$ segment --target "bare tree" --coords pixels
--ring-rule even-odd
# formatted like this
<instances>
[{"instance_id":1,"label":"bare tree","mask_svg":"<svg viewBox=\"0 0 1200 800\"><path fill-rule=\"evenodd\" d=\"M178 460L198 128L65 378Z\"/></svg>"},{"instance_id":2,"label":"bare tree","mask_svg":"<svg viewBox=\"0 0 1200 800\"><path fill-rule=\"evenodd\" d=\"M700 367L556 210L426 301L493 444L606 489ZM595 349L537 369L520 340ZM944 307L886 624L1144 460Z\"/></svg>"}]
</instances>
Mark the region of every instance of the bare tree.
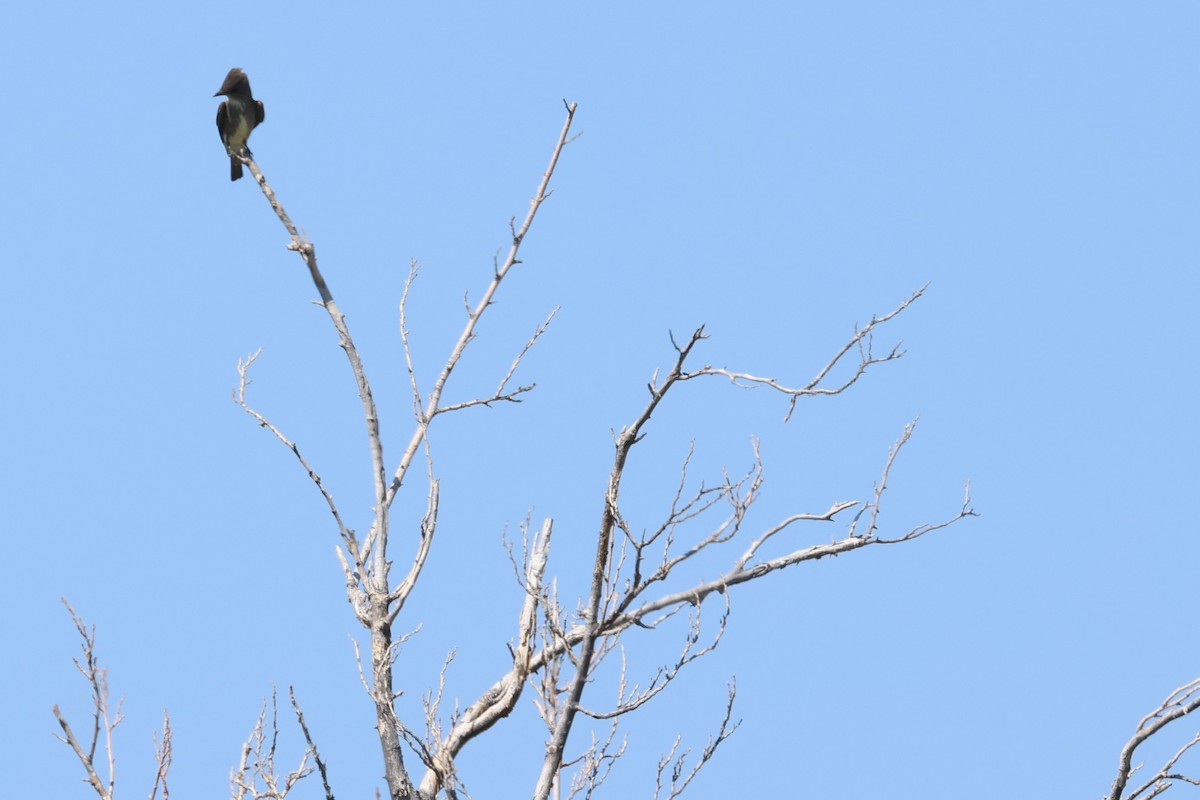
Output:
<instances>
[{"instance_id":1,"label":"bare tree","mask_svg":"<svg viewBox=\"0 0 1200 800\"><path fill-rule=\"evenodd\" d=\"M1129 788L1129 782L1143 765L1133 765L1136 750L1169 725L1200 707L1200 677L1177 688L1166 697L1159 706L1141 719L1134 734L1121 750L1117 774L1106 800L1146 800L1158 796L1176 783L1185 783L1200 786L1200 777L1186 775L1178 768L1178 763L1183 756L1200 742L1200 731L1194 735L1166 759L1162 767L1133 788Z\"/></svg>"},{"instance_id":2,"label":"bare tree","mask_svg":"<svg viewBox=\"0 0 1200 800\"><path fill-rule=\"evenodd\" d=\"M887 455L872 493L858 500L833 500L825 510L797 511L765 525L749 519L763 483L763 464L755 442L753 465L746 473L696 481L690 473L692 453L683 458L676 487L659 521L648 527L631 524L621 501L628 466L666 395L681 393L690 382L716 378L740 387L762 387L780 397L788 420L802 398L846 392L871 369L905 355L899 344L876 351L875 334L923 295L924 287L856 330L805 381L791 382L696 362L707 336L703 326L677 342L671 362L649 379L645 405L617 432L584 597L563 599L549 567L554 520L522 524L519 541L509 543L509 557L523 597L509 644L511 663L484 693L465 706L444 711L450 653L416 720L402 720L396 708L395 662L407 635L395 635L392 627L420 582L438 536L439 482L428 432L435 419L479 406L518 402L535 387L514 382L523 359L552 323L554 313L538 325L489 393L451 404L442 398L449 381L504 282L521 262L518 255L540 207L551 196L550 181L570 137L576 106L566 104L566 118L523 221L510 220L511 243L480 298L467 306L464 326L432 385L425 390L418 380L405 310L419 272L413 263L400 300L400 331L413 405L413 429L398 459L389 467L370 381L346 322L320 270L314 244L298 232L249 153L235 154L250 170L290 236L289 248L301 255L346 354L361 402L372 466L374 504L366 536L358 535L299 446L247 400L255 354L239 362L234 400L293 453L325 501L341 539L337 551L354 614L369 636L370 652L359 657L363 685L373 701L389 799L424 800L467 794L456 765L460 752L512 712L527 686L546 730L544 753L531 793L534 798L594 797L628 749L619 724L667 689L683 669L717 648L731 620L730 594L736 587L796 565L873 546L909 542L973 515L969 482L961 504L939 521L903 530L885 529L879 514L891 473L916 424L907 425ZM264 705L231 775L232 798L282 798L315 769L320 774L326 800L334 800L328 774L297 701L288 691L306 746L291 772L278 771L277 696ZM56 705L53 711L90 784L103 800L113 800L116 781L112 734L123 718L109 703L107 673L96 661L95 632L67 605L82 642L83 658L74 661L92 690L93 718L87 744L81 743ZM1121 753L1109 800L1152 798L1178 782L1200 783L1179 771L1178 761L1200 741L1200 733L1181 746L1154 775L1130 790L1135 751L1171 723L1200 707L1199 678L1175 690L1141 722ZM695 753L678 737L658 762L652 796L664 800L679 797L740 723L733 718L737 684L730 680L722 716L707 742ZM425 457L424 517L414 531L402 531L404 575L396 582L390 572L396 552L389 512L420 453ZM639 681L630 676L622 636L632 628L682 634L674 659ZM829 542L779 549L780 534L805 524L840 521L844 527ZM172 759L172 733L166 714L161 739L154 740L157 767L150 799L170 800L167 779ZM601 666L614 662L616 693L607 703L593 695ZM714 578L696 579L684 571L702 557L723 565ZM99 776L96 761L106 762L107 780ZM418 760L419 771L406 763L406 752Z\"/></svg>"},{"instance_id":3,"label":"bare tree","mask_svg":"<svg viewBox=\"0 0 1200 800\"><path fill-rule=\"evenodd\" d=\"M693 362L707 335L702 327L675 344L674 362L648 382L645 407L618 433L596 536L594 558L586 596L568 605L559 598L555 582L547 577L554 520L523 528L520 557L513 555L514 571L525 597L512 638L511 665L482 696L445 718L441 710L446 671L426 699L424 718L415 725L398 717L393 671L400 642L392 627L421 578L438 533L439 483L428 431L437 418L477 406L518 402L533 386L513 383L523 357L549 327L553 314L538 326L489 394L453 404L443 400L445 388L499 290L518 264L521 247L550 191L550 181L570 137L576 106L566 103L566 119L522 223L510 222L511 243L478 301L467 306L464 325L433 385L424 390L417 377L405 310L419 270L412 265L400 304L401 339L411 391L414 425L397 461L388 466L370 382L345 320L319 268L315 246L297 230L251 157L241 155L291 237L289 247L302 257L345 352L360 397L372 467L375 502L368 534L359 537L300 448L246 398L254 355L240 362L235 401L293 452L327 504L341 539L338 550L349 600L361 625L370 633L370 652L363 657L364 683L372 699L390 799L453 797L463 788L455 763L462 750L512 711L528 683L547 730L545 753L533 792L537 800L560 794L563 769L575 767L569 795L592 796L625 749L617 738L617 723L664 691L684 667L711 651L720 641L729 619L729 592L737 586L800 563L876 545L907 542L972 515L969 488L960 507L942 521L898 532L881 531L878 514L891 469L914 428L909 424L888 456L872 496L860 501L836 501L823 511L798 512L754 532L743 528L764 476L756 445L754 467L742 476L723 475L716 482L693 484L685 461L669 512L653 530L635 530L622 511L621 492L628 462L664 397L690 382L713 377L773 391L784 400L789 418L800 398L843 393L872 368L904 356L899 344L878 352L873 344L877 331L922 296L923 288L857 330L804 382L790 384L767 377ZM622 667L617 698L607 709L584 703L585 692L606 659L619 650L622 634L634 626L651 630L681 613L688 618L677 658L646 681L630 684ZM424 519L405 541L405 575L396 582L390 572L395 555L389 513L418 454L424 453L426 480ZM737 726L732 713L735 691L731 682L724 717L711 741L689 760L679 741L660 762L656 797L676 798ZM780 533L804 522L830 522L846 517L845 533L835 540L767 558L759 554ZM682 577L680 567L701 553L726 551L724 570L715 578L697 581ZM573 758L566 752L580 717L607 723L609 729ZM706 633L701 613L716 595L716 621ZM405 761L405 745L424 767L417 777ZM833 378L846 365L848 377Z\"/></svg>"}]
</instances>

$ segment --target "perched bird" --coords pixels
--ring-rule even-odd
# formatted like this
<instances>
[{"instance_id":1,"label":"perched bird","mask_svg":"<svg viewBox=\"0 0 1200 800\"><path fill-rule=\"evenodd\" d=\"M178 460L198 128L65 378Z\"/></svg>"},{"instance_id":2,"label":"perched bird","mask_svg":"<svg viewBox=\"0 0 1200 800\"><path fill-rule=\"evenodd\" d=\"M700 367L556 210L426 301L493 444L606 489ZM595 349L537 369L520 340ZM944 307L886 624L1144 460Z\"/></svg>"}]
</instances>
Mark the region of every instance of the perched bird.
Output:
<instances>
[{"instance_id":1,"label":"perched bird","mask_svg":"<svg viewBox=\"0 0 1200 800\"><path fill-rule=\"evenodd\" d=\"M251 131L266 118L263 102L253 99L248 77L242 69L235 67L230 70L215 97L224 95L227 99L218 106L216 121L221 139L230 153L231 163L231 182L243 177L242 163L234 156L244 150L249 154L247 143Z\"/></svg>"}]
</instances>

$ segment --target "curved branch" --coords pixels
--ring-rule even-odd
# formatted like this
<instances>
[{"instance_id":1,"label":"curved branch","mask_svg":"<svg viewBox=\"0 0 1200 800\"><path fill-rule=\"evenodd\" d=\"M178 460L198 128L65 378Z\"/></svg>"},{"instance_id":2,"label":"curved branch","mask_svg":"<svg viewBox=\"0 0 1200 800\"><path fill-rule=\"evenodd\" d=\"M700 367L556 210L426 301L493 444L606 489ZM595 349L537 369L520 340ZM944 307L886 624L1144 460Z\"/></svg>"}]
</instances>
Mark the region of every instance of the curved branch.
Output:
<instances>
[{"instance_id":1,"label":"curved branch","mask_svg":"<svg viewBox=\"0 0 1200 800\"><path fill-rule=\"evenodd\" d=\"M894 309L881 317L872 316L871 320L861 329L856 328L854 336L833 356L811 381L800 387L789 387L772 378L707 366L683 377L687 379L711 375L726 377L735 385L745 388L752 388L759 385L766 386L790 397L788 410L784 419L789 421L799 399L803 396L840 394L853 385L870 367L903 357L906 353L899 342L884 355L875 355L873 348L873 333L876 328L896 317L922 296L929 284L926 284L903 301ZM852 349L859 352L859 362L851 376L838 385L831 387L821 385L833 370Z\"/></svg>"},{"instance_id":2,"label":"curved branch","mask_svg":"<svg viewBox=\"0 0 1200 800\"><path fill-rule=\"evenodd\" d=\"M1159 707L1142 718L1134 734L1122 749L1119 758L1118 771L1106 800L1133 800L1142 796L1153 797L1169 788L1173 780L1200 785L1200 779L1172 772L1176 763L1183 754L1200 742L1200 733L1194 737L1180 749L1149 779L1129 794L1124 794L1128 781L1140 767L1133 767L1134 754L1138 747L1171 723L1200 708L1200 677L1177 688L1166 697Z\"/></svg>"}]
</instances>

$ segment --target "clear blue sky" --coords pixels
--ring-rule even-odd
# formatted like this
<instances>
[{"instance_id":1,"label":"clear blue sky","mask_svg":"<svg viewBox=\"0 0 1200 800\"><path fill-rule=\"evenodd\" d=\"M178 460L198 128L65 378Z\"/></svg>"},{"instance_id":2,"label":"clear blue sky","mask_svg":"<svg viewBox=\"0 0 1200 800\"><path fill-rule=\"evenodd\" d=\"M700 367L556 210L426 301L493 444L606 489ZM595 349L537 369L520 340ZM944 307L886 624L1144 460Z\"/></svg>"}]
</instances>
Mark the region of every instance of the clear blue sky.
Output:
<instances>
[{"instance_id":1,"label":"clear blue sky","mask_svg":"<svg viewBox=\"0 0 1200 800\"><path fill-rule=\"evenodd\" d=\"M844 398L804 403L786 426L782 401L716 384L684 387L656 416L627 494L637 525L655 524L690 438L695 438L697 478L750 465L750 436L761 436L768 480L753 525L866 495L905 422L922 419L893 477L883 522L894 530L952 515L970 478L981 517L904 547L876 548L782 573L734 595L732 630L718 651L629 724L631 756L612 778L613 796L650 796L653 761L679 731L698 749L719 717L726 680L736 674L742 725L690 796L1009 797L1015 785L1041 797L1101 795L1134 724L1172 688L1200 674L1193 620L1200 541L1192 513L1197 445L1195 360L1199 8L1193 3L1011 3L516 4L373 4L351 11L305 3L10 7L0 40L6 94L0 222L5 248L3 483L6 552L0 582L9 745L2 750L10 797L90 797L72 754L53 739L55 701L83 726L88 694L69 663L78 643L57 598L66 595L99 630L102 658L128 715L118 735L121 796L146 796L151 772L150 737L166 706L176 727L175 794L219 798L270 682L296 686L341 797L369 797L382 771L348 637L359 632L344 598L328 512L290 455L228 400L238 357L262 347L253 400L303 446L359 529L370 520L366 448L350 373L302 265L251 179L230 184L210 97L231 65L245 67L268 114L252 141L258 161L294 219L310 234L374 379L393 461L410 429L395 310L410 257L423 265L412 303L414 342L426 377L441 363L462 323L462 293L479 296L513 215L523 214L563 119L562 99L579 102L578 129L523 258L448 395L459 400L490 388L526 335L556 305L563 311L520 374L539 387L526 403L447 418L433 433L444 491L442 527L426 581L396 627L423 629L400 657L404 709L414 709L450 646L460 648L446 691L469 702L503 670L519 601L499 539L526 517L554 516L563 594L580 593L611 449L610 430L633 420L651 373L672 358L668 334L709 326L700 361L806 381L853 328L930 281L928 293L879 340L904 339L910 355L873 373ZM527 708L465 753L460 766L474 796L522 797L532 790L543 742ZM827 525L790 532L795 547L843 535ZM629 640L644 670L664 658L644 634ZM421 502L412 493L397 501L402 523Z\"/></svg>"}]
</instances>

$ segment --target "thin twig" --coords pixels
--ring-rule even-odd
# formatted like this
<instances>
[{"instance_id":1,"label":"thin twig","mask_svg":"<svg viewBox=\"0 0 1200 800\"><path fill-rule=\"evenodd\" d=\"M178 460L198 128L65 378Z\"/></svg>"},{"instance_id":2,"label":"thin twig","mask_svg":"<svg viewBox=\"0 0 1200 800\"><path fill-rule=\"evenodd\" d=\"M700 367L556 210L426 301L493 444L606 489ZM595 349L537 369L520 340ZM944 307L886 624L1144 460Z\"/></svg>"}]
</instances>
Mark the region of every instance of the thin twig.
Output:
<instances>
[{"instance_id":1,"label":"thin twig","mask_svg":"<svg viewBox=\"0 0 1200 800\"><path fill-rule=\"evenodd\" d=\"M237 362L239 381L232 394L234 401L262 427L266 428L294 454L324 498L337 525L343 539L353 539L353 532L349 531L343 522L332 494L327 490L321 478L301 453L297 445L263 415L249 405L246 398L247 390L253 382L249 377L249 370L262 353L262 348Z\"/></svg>"},{"instance_id":2,"label":"thin twig","mask_svg":"<svg viewBox=\"0 0 1200 800\"><path fill-rule=\"evenodd\" d=\"M861 376L872 366L901 358L906 354L898 341L884 356L874 355L872 335L875 329L899 315L924 294L927 284L900 303L896 308L880 317L873 316L869 322L860 329L856 328L855 333L845 344L818 372L814 378L803 386L789 387L772 378L707 366L685 375L683 379L687 380L708 375L727 377L734 384L741 387L766 386L789 397L788 409L785 415L785 421L790 419L800 398L807 396L840 394L856 383ZM851 350L859 351L859 362L853 374L839 384L831 387L822 385L826 378Z\"/></svg>"},{"instance_id":3,"label":"thin twig","mask_svg":"<svg viewBox=\"0 0 1200 800\"><path fill-rule=\"evenodd\" d=\"M168 713L164 709L163 718L163 731L161 740L155 739L155 753L157 766L154 783L150 796L150 800L156 800L158 790L161 785L162 792L162 800L169 800L168 774L173 761L173 737Z\"/></svg>"},{"instance_id":4,"label":"thin twig","mask_svg":"<svg viewBox=\"0 0 1200 800\"><path fill-rule=\"evenodd\" d=\"M321 757L309 730L302 711L296 699L294 687L288 686L289 696L300 727L319 771L324 789L326 800L335 800L328 778L326 762Z\"/></svg>"},{"instance_id":5,"label":"thin twig","mask_svg":"<svg viewBox=\"0 0 1200 800\"><path fill-rule=\"evenodd\" d=\"M113 746L113 732L123 719L120 701L114 711L110 711L107 678L107 670L99 665L96 653L95 628L87 626L83 619L64 598L60 598L82 640L81 648L83 655L82 659L73 659L74 664L91 688L93 706L91 739L86 751L78 740L56 703L51 709L63 731L62 741L66 742L77 755L86 774L86 780L103 800L112 800L115 787L115 752ZM103 733L108 775L107 782L102 781L95 768L95 757L101 734Z\"/></svg>"}]
</instances>

